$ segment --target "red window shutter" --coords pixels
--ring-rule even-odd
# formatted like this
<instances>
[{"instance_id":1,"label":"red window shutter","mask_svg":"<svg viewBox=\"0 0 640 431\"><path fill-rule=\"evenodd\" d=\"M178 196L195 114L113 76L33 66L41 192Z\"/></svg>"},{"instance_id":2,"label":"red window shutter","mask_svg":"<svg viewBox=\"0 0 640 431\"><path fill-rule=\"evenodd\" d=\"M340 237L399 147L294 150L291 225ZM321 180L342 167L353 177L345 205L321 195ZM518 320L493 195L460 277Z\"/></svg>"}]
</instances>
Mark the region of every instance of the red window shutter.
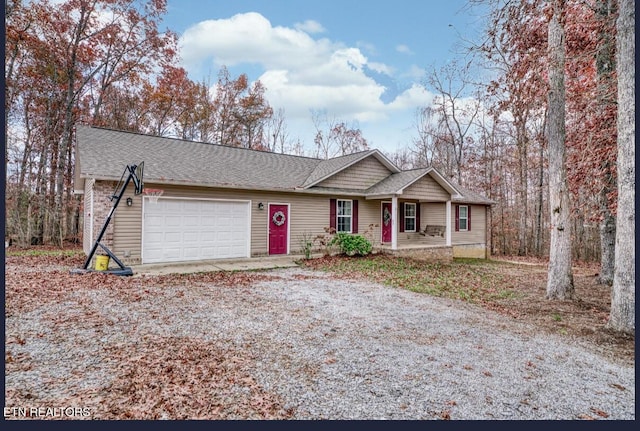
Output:
<instances>
[{"instance_id":1,"label":"red window shutter","mask_svg":"<svg viewBox=\"0 0 640 431\"><path fill-rule=\"evenodd\" d=\"M416 224L415 229L416 227L416 232L418 232L421 230L420 227L420 202L416 203Z\"/></svg>"},{"instance_id":2,"label":"red window shutter","mask_svg":"<svg viewBox=\"0 0 640 431\"><path fill-rule=\"evenodd\" d=\"M405 222L404 218L405 210L405 205L406 204L402 203L399 206L399 226L399 232L404 232L405 230Z\"/></svg>"},{"instance_id":3,"label":"red window shutter","mask_svg":"<svg viewBox=\"0 0 640 431\"><path fill-rule=\"evenodd\" d=\"M358 233L358 200L353 200L352 203L352 233Z\"/></svg>"},{"instance_id":4,"label":"red window shutter","mask_svg":"<svg viewBox=\"0 0 640 431\"><path fill-rule=\"evenodd\" d=\"M459 231L459 205L455 205L455 231Z\"/></svg>"},{"instance_id":5,"label":"red window shutter","mask_svg":"<svg viewBox=\"0 0 640 431\"><path fill-rule=\"evenodd\" d=\"M471 231L471 205L467 206L467 230L470 231Z\"/></svg>"},{"instance_id":6,"label":"red window shutter","mask_svg":"<svg viewBox=\"0 0 640 431\"><path fill-rule=\"evenodd\" d=\"M330 199L330 222L329 224L330 228L337 229L337 203L336 199Z\"/></svg>"}]
</instances>

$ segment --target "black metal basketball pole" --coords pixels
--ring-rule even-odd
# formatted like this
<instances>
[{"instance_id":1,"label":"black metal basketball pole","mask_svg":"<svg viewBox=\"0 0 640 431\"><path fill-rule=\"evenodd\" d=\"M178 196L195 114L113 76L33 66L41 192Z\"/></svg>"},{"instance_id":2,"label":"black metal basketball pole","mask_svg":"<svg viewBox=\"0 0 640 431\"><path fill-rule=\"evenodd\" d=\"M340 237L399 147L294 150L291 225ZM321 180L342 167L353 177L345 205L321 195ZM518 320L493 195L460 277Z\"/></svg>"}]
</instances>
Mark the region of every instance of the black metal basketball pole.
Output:
<instances>
[{"instance_id":1,"label":"black metal basketball pole","mask_svg":"<svg viewBox=\"0 0 640 431\"><path fill-rule=\"evenodd\" d=\"M136 174L135 173L137 165L128 165L125 170L129 173L127 178L118 194L111 197L116 199L92 248L83 266L82 270L72 271L73 272L84 272L88 271L89 266L99 246L120 266L121 270L111 271L109 272L119 275L133 275L131 268L125 267L123 263L105 246L100 242L106 231L114 213L129 184Z\"/></svg>"}]
</instances>

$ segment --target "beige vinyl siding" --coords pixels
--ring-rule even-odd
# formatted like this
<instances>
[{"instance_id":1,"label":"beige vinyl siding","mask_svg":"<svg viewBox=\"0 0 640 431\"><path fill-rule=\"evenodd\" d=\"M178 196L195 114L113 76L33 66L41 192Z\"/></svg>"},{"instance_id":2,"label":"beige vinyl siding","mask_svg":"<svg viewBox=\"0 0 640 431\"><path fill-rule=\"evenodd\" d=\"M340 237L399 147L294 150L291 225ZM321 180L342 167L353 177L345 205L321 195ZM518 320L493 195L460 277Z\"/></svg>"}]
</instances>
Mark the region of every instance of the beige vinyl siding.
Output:
<instances>
[{"instance_id":1,"label":"beige vinyl siding","mask_svg":"<svg viewBox=\"0 0 640 431\"><path fill-rule=\"evenodd\" d=\"M322 196L311 194L276 192L261 192L210 188L157 185L146 183L145 188L163 188L165 197L183 198L237 200L251 201L251 256L259 256L268 254L268 203L289 204L290 212L289 218L290 226L289 251L293 254L301 254L301 238L306 234L314 237L325 233L325 228L329 227L330 199L354 199L353 196ZM112 250L116 255L128 264L140 263L142 236L142 196L134 196L132 186L126 192L114 216L114 242ZM367 236L375 246L381 243L381 201L358 198L358 221L359 233L363 234L368 231L370 225L374 226ZM452 218L451 223L453 244L485 244L485 234L486 208L481 205L472 205L472 232L455 232L455 204L452 204ZM422 202L420 206L420 230L428 224L445 225L445 213L446 207L444 202ZM398 233L398 246L411 244L444 245L445 238L425 236L414 233ZM126 197L133 197L133 207L126 207ZM264 204L264 211L257 208L259 201ZM130 257L125 257L126 252Z\"/></svg>"},{"instance_id":2,"label":"beige vinyl siding","mask_svg":"<svg viewBox=\"0 0 640 431\"><path fill-rule=\"evenodd\" d=\"M388 169L374 157L370 156L341 171L329 178L319 183L318 186L325 187L331 187L349 189L363 190L368 188L382 180L391 174L391 171Z\"/></svg>"},{"instance_id":3,"label":"beige vinyl siding","mask_svg":"<svg viewBox=\"0 0 640 431\"><path fill-rule=\"evenodd\" d=\"M451 195L445 190L432 178L428 174L426 175L404 190L401 197L404 199L418 199L424 201L446 201L451 199Z\"/></svg>"},{"instance_id":4,"label":"beige vinyl siding","mask_svg":"<svg viewBox=\"0 0 640 431\"><path fill-rule=\"evenodd\" d=\"M321 196L310 194L245 191L194 187L158 186L146 183L145 188L164 188L164 197L205 199L251 200L251 256L268 255L268 203L290 204L290 237L289 242L290 254L301 254L301 241L304 234L315 236L326 233L324 229L329 227L330 198L345 199L353 199L353 197L341 196ZM128 190L122 201L114 218L116 228L114 253L131 263L139 262L141 253L142 211L141 196L133 196L133 192ZM363 232L372 224L379 224L380 201L367 201L362 197L359 201L359 232ZM125 201L130 195L134 200L133 207L127 207ZM380 230L378 225L373 238L379 242ZM257 208L259 201L264 204L264 211ZM124 258L125 251L130 252L130 258ZM146 205L153 205L147 201Z\"/></svg>"},{"instance_id":5,"label":"beige vinyl siding","mask_svg":"<svg viewBox=\"0 0 640 431\"><path fill-rule=\"evenodd\" d=\"M437 225L446 226L446 203L434 203L431 202L427 203L421 203L421 229L424 229L426 225Z\"/></svg>"},{"instance_id":6,"label":"beige vinyl siding","mask_svg":"<svg viewBox=\"0 0 640 431\"><path fill-rule=\"evenodd\" d=\"M482 205L468 205L471 209L471 231L455 231L455 206L458 204L452 203L451 215L452 231L452 244L486 244L486 207Z\"/></svg>"},{"instance_id":7,"label":"beige vinyl siding","mask_svg":"<svg viewBox=\"0 0 640 431\"><path fill-rule=\"evenodd\" d=\"M141 262L142 216L142 195L135 196L133 184L130 184L127 188L117 208L112 221L115 226L113 237L113 248L112 250L117 257L130 264L138 264ZM133 205L128 207L125 200L130 197L133 201Z\"/></svg>"},{"instance_id":8,"label":"beige vinyl siding","mask_svg":"<svg viewBox=\"0 0 640 431\"><path fill-rule=\"evenodd\" d=\"M359 199L358 208L358 233L363 235L372 242L373 245L377 245L381 244L381 202L376 200L371 200Z\"/></svg>"}]
</instances>

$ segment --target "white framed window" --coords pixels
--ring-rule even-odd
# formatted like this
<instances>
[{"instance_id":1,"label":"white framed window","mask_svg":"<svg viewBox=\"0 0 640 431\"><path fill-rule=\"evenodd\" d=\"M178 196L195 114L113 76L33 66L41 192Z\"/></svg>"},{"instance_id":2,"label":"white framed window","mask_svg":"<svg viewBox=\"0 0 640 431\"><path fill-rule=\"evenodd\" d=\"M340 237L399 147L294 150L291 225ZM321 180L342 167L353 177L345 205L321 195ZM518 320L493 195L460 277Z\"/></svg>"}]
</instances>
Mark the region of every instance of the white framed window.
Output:
<instances>
[{"instance_id":1,"label":"white framed window","mask_svg":"<svg viewBox=\"0 0 640 431\"><path fill-rule=\"evenodd\" d=\"M404 211L404 232L416 232L416 216L417 212L416 208L417 204L415 203L404 203L405 206Z\"/></svg>"},{"instance_id":2,"label":"white framed window","mask_svg":"<svg viewBox=\"0 0 640 431\"><path fill-rule=\"evenodd\" d=\"M337 200L337 219L336 228L337 232L341 232L352 233L352 200Z\"/></svg>"},{"instance_id":3,"label":"white framed window","mask_svg":"<svg viewBox=\"0 0 640 431\"><path fill-rule=\"evenodd\" d=\"M468 231L468 206L462 205L460 206L459 207L459 220L458 224L459 228L459 231Z\"/></svg>"}]
</instances>

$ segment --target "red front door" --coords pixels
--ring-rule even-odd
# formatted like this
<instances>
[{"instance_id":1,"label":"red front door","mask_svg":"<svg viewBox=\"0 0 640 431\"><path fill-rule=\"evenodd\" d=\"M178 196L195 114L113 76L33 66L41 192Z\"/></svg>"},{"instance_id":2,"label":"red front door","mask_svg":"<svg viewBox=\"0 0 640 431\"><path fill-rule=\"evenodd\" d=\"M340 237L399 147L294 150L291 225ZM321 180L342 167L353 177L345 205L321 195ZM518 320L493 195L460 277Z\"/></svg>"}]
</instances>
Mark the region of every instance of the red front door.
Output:
<instances>
[{"instance_id":1,"label":"red front door","mask_svg":"<svg viewBox=\"0 0 640 431\"><path fill-rule=\"evenodd\" d=\"M287 254L289 217L288 212L288 205L269 204L269 209L268 231L269 243L269 255Z\"/></svg>"},{"instance_id":2,"label":"red front door","mask_svg":"<svg viewBox=\"0 0 640 431\"><path fill-rule=\"evenodd\" d=\"M389 202L383 202L382 205L382 243L390 243L392 240L392 222L391 218L392 214L392 204Z\"/></svg>"}]
</instances>

